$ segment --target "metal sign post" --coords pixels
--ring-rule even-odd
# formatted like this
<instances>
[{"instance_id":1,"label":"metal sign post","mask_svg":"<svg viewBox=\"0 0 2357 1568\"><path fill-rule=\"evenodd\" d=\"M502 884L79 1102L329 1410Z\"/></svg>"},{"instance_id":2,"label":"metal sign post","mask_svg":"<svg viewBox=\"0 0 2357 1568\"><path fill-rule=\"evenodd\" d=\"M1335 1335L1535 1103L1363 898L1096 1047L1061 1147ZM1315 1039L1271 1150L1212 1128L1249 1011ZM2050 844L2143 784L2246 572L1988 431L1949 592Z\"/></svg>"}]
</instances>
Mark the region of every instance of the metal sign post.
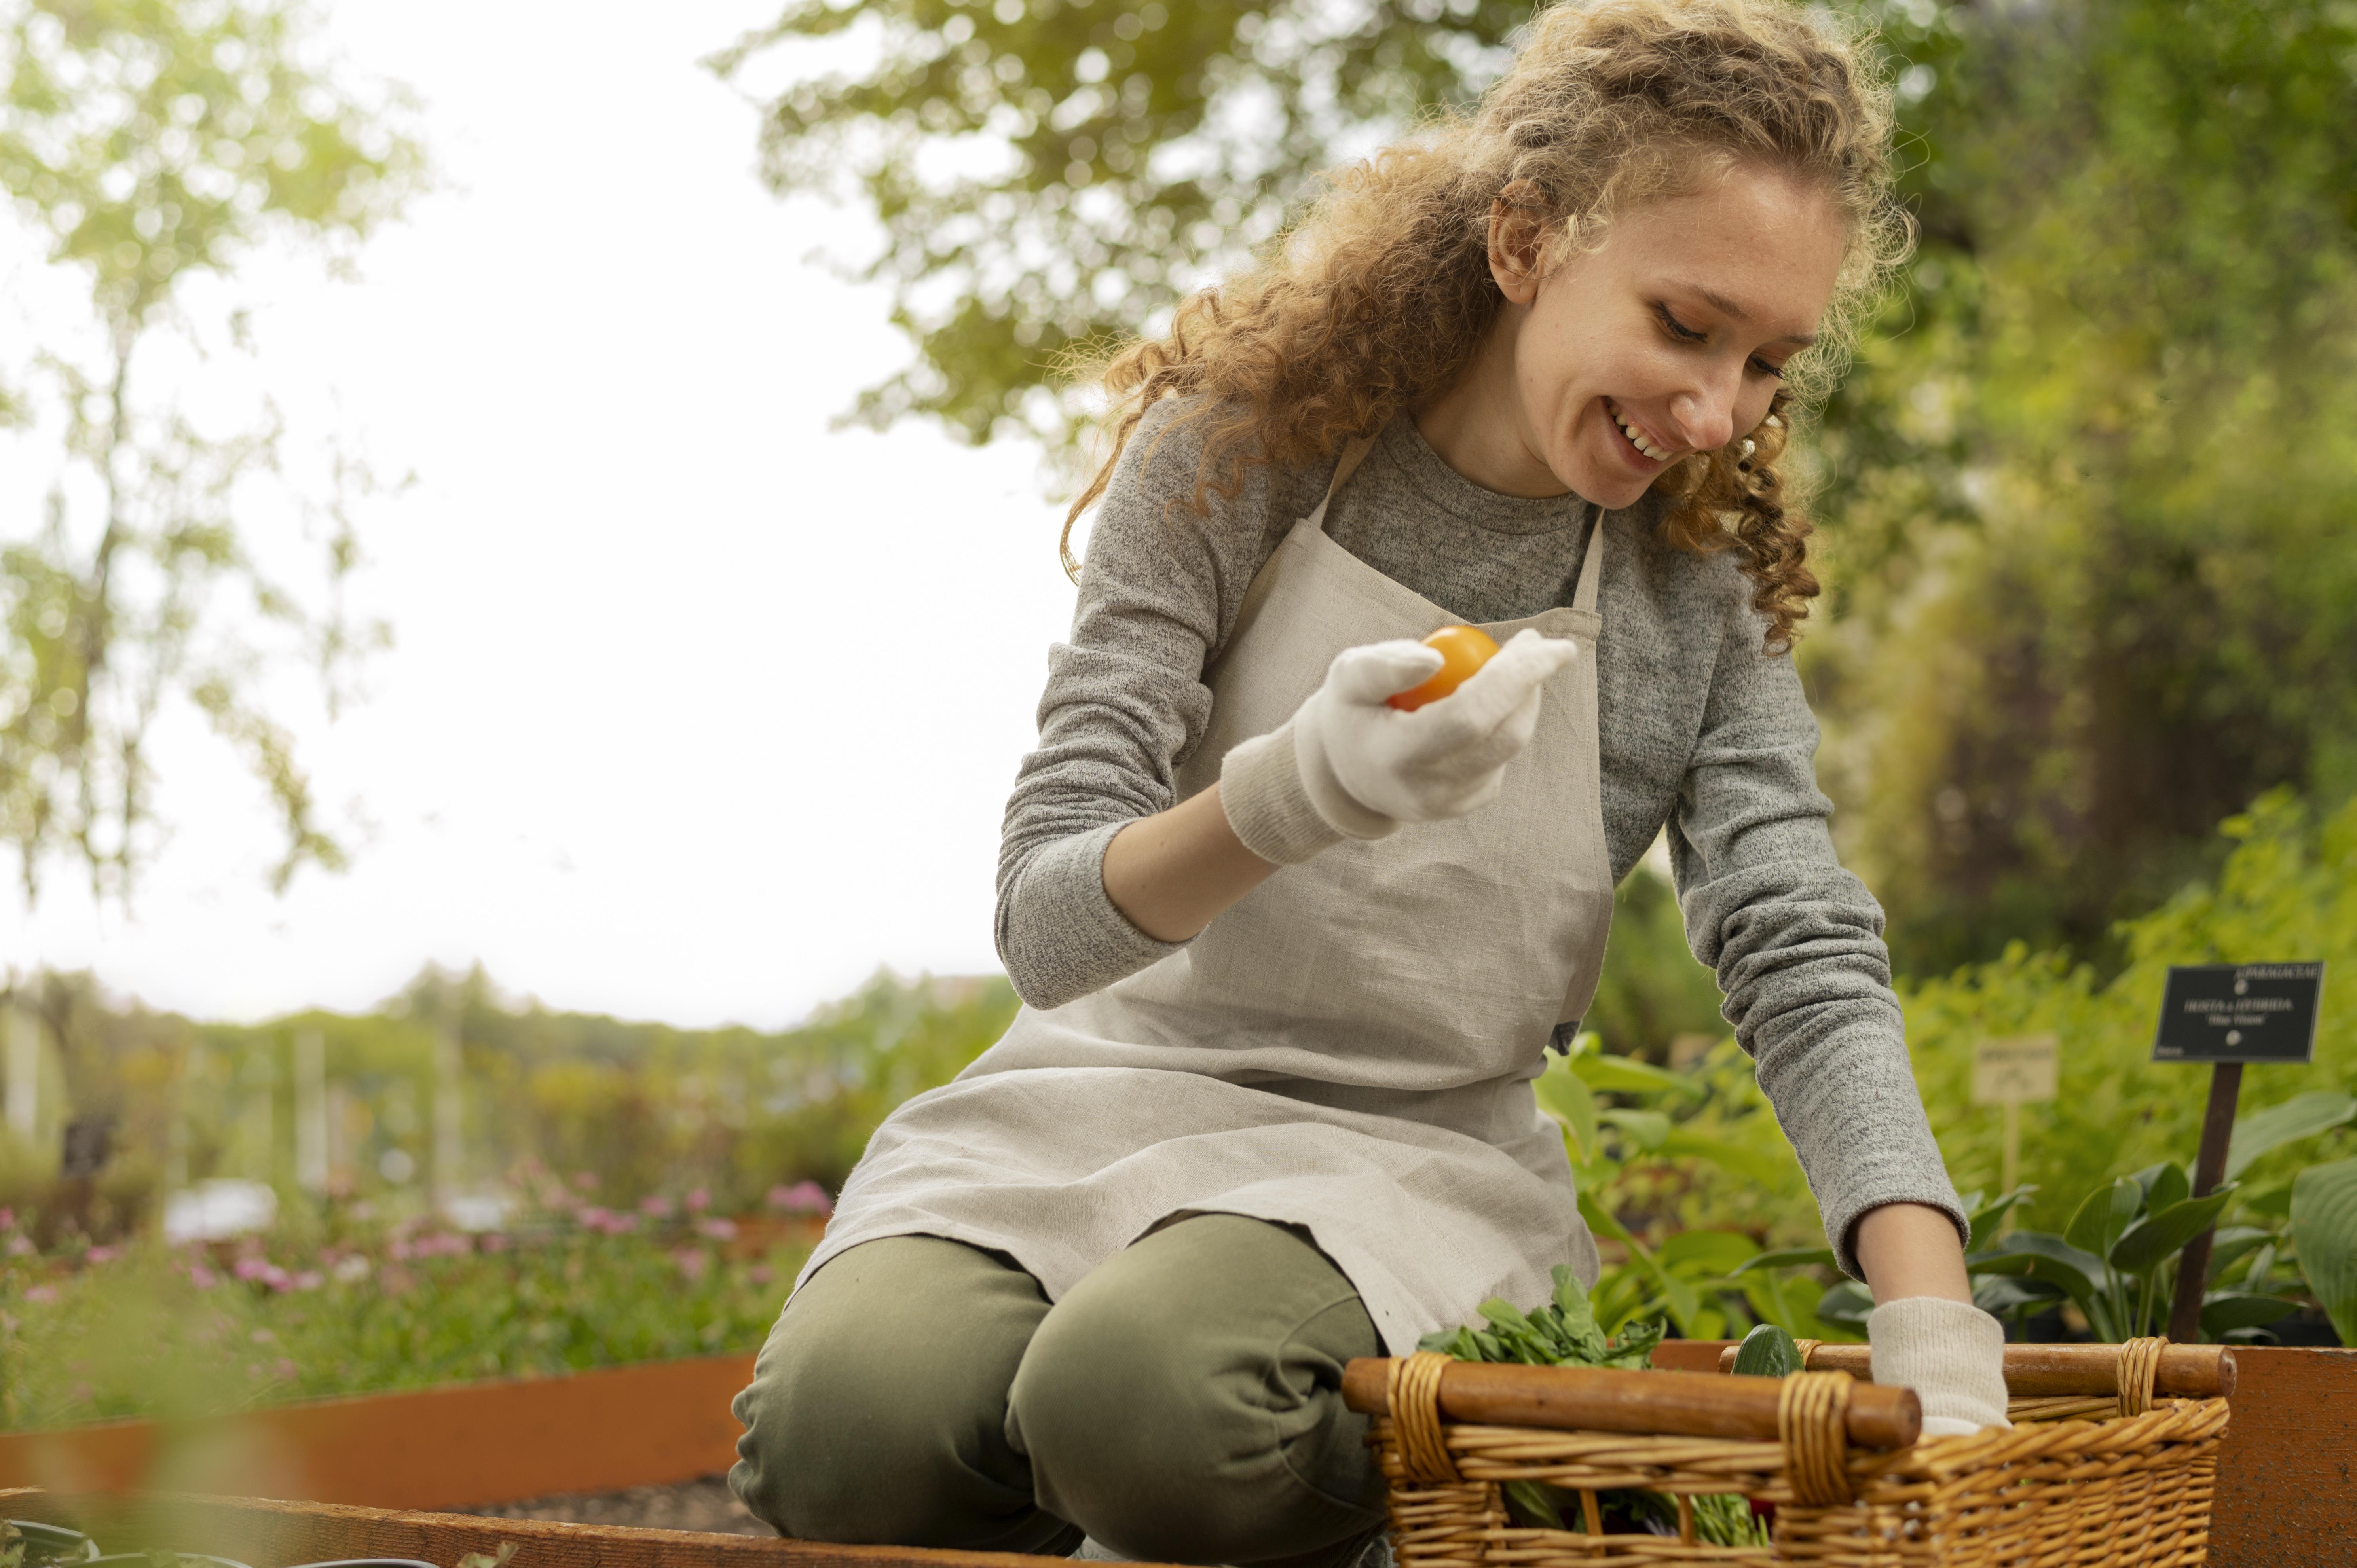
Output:
<instances>
[{"instance_id":1,"label":"metal sign post","mask_svg":"<svg viewBox=\"0 0 2357 1568\"><path fill-rule=\"evenodd\" d=\"M2190 1197L2205 1197L2222 1180L2245 1062L2305 1063L2311 1059L2324 966L2320 963L2271 963L2267 964L2172 966L2169 972L2153 1051L2154 1061L2212 1062L2212 1073ZM2189 1240L2181 1253L2168 1333L2171 1341L2197 1343L2215 1227Z\"/></svg>"}]
</instances>

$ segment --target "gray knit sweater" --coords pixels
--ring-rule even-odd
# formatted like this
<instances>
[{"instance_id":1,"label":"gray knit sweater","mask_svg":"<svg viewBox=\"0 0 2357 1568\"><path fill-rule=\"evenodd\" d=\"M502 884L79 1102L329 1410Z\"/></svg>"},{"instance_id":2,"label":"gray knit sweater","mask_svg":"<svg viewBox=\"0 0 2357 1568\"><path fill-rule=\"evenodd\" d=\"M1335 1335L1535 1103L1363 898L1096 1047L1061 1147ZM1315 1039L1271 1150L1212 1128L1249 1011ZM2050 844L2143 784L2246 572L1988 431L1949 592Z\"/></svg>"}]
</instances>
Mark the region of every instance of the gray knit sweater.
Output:
<instances>
[{"instance_id":1,"label":"gray knit sweater","mask_svg":"<svg viewBox=\"0 0 2357 1568\"><path fill-rule=\"evenodd\" d=\"M1904 1199L1962 1214L1912 1083L1876 899L1836 861L1812 764L1819 734L1789 656L1768 656L1747 583L1730 555L1682 553L1658 539L1659 501L1606 515L1598 670L1603 818L1616 878L1625 875L1664 828L1692 950L1717 972L1729 1020L1799 1156L1845 1270L1857 1274L1850 1228L1871 1207ZM1135 929L1104 894L1100 863L1111 837L1128 822L1173 805L1175 769L1204 736L1212 698L1201 677L1232 631L1247 585L1290 526L1316 507L1335 466L1256 467L1232 501L1211 496L1208 518L1190 510L1201 445L1165 404L1149 413L1125 452L1092 528L1070 644L1053 645L1039 714L1040 746L1024 760L1004 820L996 918L997 949L1020 997L1048 1008L1099 989L1178 950ZM1351 553L1469 622L1512 620L1570 602L1594 510L1574 497L1526 499L1486 491L1450 469L1402 414L1334 499L1327 532Z\"/></svg>"}]
</instances>

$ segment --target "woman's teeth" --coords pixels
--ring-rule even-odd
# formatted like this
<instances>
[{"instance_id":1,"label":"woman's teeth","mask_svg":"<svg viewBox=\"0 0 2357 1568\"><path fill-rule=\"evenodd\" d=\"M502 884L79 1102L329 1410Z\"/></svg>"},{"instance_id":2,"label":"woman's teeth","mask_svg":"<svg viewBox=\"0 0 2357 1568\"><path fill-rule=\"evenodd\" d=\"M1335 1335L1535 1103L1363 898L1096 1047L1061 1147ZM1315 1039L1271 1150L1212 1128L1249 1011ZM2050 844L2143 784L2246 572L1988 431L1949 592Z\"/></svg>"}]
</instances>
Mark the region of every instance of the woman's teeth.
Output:
<instances>
[{"instance_id":1,"label":"woman's teeth","mask_svg":"<svg viewBox=\"0 0 2357 1568\"><path fill-rule=\"evenodd\" d=\"M1647 458L1657 462L1669 460L1673 454L1653 446L1641 430L1621 416L1617 408L1608 403L1608 410L1616 424L1631 444Z\"/></svg>"}]
</instances>

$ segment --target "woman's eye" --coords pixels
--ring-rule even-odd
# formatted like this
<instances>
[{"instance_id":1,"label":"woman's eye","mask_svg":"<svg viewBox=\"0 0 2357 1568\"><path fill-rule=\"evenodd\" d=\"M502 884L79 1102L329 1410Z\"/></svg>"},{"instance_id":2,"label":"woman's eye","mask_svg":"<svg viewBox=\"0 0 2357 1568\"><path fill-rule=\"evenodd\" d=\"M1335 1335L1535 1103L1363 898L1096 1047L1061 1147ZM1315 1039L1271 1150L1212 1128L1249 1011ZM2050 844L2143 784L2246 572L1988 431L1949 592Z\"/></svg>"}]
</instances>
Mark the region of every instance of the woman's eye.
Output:
<instances>
[{"instance_id":1,"label":"woman's eye","mask_svg":"<svg viewBox=\"0 0 2357 1568\"><path fill-rule=\"evenodd\" d=\"M1771 364L1755 357L1750 362L1756 371L1775 380L1781 381L1784 377L1783 370L1779 366Z\"/></svg>"},{"instance_id":2,"label":"woman's eye","mask_svg":"<svg viewBox=\"0 0 2357 1568\"><path fill-rule=\"evenodd\" d=\"M1674 338L1683 341L1703 341L1706 337L1706 333L1690 328L1677 318L1666 305L1656 305L1656 312L1665 329Z\"/></svg>"}]
</instances>

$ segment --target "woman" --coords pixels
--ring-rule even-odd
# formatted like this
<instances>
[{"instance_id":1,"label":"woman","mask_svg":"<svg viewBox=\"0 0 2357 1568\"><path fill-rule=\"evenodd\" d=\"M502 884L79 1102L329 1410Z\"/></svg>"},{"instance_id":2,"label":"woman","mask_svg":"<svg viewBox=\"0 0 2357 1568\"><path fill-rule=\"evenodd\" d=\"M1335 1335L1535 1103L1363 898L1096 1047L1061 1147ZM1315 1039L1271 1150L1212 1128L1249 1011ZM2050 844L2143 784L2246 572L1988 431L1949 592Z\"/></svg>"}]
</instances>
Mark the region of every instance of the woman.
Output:
<instances>
[{"instance_id":1,"label":"woman","mask_svg":"<svg viewBox=\"0 0 2357 1568\"><path fill-rule=\"evenodd\" d=\"M1337 1389L1341 1365L1469 1319L1481 1299L1544 1300L1555 1263L1597 1273L1559 1133L1536 1112L1530 1080L1593 996L1616 885L1665 824L1688 929L1811 1179L1843 1266L1872 1284L1876 1378L1917 1388L1935 1434L2004 1423L2000 1332L1968 1303L1960 1211L1912 1088L1875 902L1833 855L1790 639L1817 588L1777 476L1793 389L1812 390L1908 237L1889 194L1888 96L1845 42L1781 0L1607 0L1549 11L1477 113L1356 170L1263 268L1187 304L1169 332L1114 362L1117 449L1073 513L1100 499L1071 643L1052 650L1040 734L1008 806L1000 882L998 946L1027 1008L957 1082L908 1102L878 1131L735 1408L747 1428L732 1482L750 1507L791 1536L1060 1552L1083 1540L1133 1558L1243 1564L1346 1563L1381 1521L1379 1480ZM1458 619L1484 623L1506 646L1454 695L1409 714L1385 703L1437 667L1420 636Z\"/></svg>"}]
</instances>

